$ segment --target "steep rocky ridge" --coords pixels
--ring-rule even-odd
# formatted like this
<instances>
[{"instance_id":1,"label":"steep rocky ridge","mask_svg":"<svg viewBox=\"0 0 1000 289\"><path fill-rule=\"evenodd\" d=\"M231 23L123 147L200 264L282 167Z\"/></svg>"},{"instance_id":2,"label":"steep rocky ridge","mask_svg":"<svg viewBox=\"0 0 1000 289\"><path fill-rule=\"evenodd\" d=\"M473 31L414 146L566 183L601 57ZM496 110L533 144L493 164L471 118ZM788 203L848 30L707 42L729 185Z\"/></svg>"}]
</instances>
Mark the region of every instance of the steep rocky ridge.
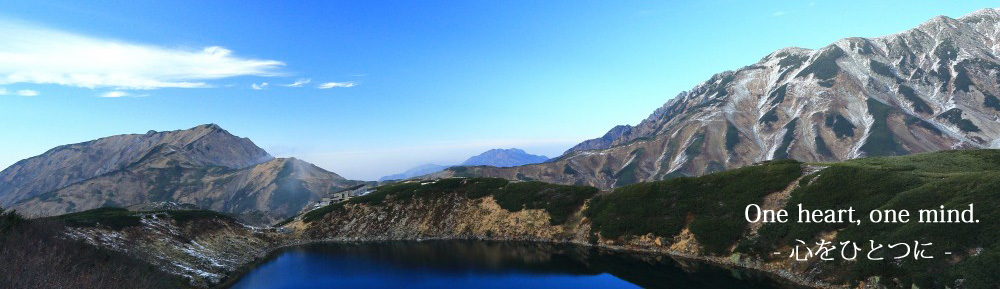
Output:
<instances>
[{"instance_id":1,"label":"steep rocky ridge","mask_svg":"<svg viewBox=\"0 0 1000 289\"><path fill-rule=\"evenodd\" d=\"M1000 148L1000 60L1000 13L995 9L984 9L958 19L940 16L906 32L875 38L846 38L819 49L785 48L770 54L755 64L718 74L687 92L678 95L637 125L615 127L602 138L585 141L551 162L512 168L473 167L449 169L429 177L482 176L538 180L555 183L592 185L602 188L610 188L641 181L660 180L682 175L697 175L744 166L765 160L790 158L805 161L836 161L868 156L887 156L961 148Z\"/></svg>"}]
</instances>

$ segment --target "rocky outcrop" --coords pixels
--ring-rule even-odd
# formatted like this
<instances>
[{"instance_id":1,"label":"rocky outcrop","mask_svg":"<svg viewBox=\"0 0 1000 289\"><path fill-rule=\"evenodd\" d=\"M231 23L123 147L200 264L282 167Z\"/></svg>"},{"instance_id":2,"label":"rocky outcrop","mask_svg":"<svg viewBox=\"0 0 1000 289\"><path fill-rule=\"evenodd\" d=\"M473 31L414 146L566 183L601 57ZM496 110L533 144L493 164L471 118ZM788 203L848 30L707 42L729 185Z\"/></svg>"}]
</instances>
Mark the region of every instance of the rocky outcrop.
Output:
<instances>
[{"instance_id":1,"label":"rocky outcrop","mask_svg":"<svg viewBox=\"0 0 1000 289\"><path fill-rule=\"evenodd\" d=\"M660 180L683 175L693 176L744 166L765 160L788 159L819 162L844 160L867 156L889 156L961 148L1000 148L1000 74L1000 13L995 9L985 9L958 19L939 16L909 31L878 38L846 38L819 49L785 48L768 55L755 64L718 74L687 92L678 95L637 125L616 127L601 138L583 142L556 159L547 163L510 168L473 167L449 169L430 177L482 176L537 180L567 184L590 184L604 189L642 181Z\"/></svg>"},{"instance_id":2,"label":"rocky outcrop","mask_svg":"<svg viewBox=\"0 0 1000 289\"><path fill-rule=\"evenodd\" d=\"M319 240L325 239L390 240L448 239L489 239L545 241L579 241L578 223L581 217L578 215L566 225L550 225L550 215L543 209L534 209L511 212L500 207L492 197L471 199L458 194L446 194L439 198L417 199L407 202L389 202L382 205L350 205L348 210L336 211L325 216L322 220L307 224L299 223L305 229L302 233L304 238Z\"/></svg>"},{"instance_id":3,"label":"rocky outcrop","mask_svg":"<svg viewBox=\"0 0 1000 289\"><path fill-rule=\"evenodd\" d=\"M247 226L228 218L202 217L190 219L178 219L166 212L132 212L131 215L141 219L139 224L122 228L114 228L102 225L94 226L69 227L65 235L71 239L80 240L92 245L117 251L146 261L165 272L184 277L195 287L207 287L219 284L243 266L263 257L275 248L291 242L287 235L276 230Z\"/></svg>"}]
</instances>

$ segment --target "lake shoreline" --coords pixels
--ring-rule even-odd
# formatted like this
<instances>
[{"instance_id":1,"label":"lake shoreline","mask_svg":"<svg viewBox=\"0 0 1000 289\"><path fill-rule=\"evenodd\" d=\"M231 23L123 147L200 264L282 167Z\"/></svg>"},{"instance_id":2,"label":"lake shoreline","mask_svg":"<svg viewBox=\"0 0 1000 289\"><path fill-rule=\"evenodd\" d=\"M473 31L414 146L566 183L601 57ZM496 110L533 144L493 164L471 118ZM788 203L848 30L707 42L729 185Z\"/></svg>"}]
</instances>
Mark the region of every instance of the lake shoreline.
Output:
<instances>
[{"instance_id":1,"label":"lake shoreline","mask_svg":"<svg viewBox=\"0 0 1000 289\"><path fill-rule=\"evenodd\" d=\"M633 248L622 246L571 241L533 240L516 240L496 238L464 238L442 237L440 238L397 239L367 238L332 238L317 240L305 240L293 242L271 247L259 254L250 262L242 265L230 274L219 284L211 286L211 288L229 288L236 284L250 272L289 249L313 245L332 244L344 244L359 243L372 244L384 242L414 242L437 241L469 241L510 242L544 244L576 246L586 248L636 255L664 256L676 260L695 261L722 268L747 270L764 275L780 284L802 287L815 288L840 288L840 287L804 279L784 270L769 270L762 267L735 262L729 258L702 256L647 248Z\"/></svg>"}]
</instances>

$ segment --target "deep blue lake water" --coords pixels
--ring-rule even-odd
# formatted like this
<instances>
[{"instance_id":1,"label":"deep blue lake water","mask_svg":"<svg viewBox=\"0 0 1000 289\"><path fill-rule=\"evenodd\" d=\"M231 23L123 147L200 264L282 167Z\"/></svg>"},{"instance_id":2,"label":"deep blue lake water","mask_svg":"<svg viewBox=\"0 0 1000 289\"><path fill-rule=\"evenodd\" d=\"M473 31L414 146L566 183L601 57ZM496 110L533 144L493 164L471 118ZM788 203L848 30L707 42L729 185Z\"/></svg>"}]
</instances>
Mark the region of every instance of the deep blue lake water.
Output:
<instances>
[{"instance_id":1,"label":"deep blue lake water","mask_svg":"<svg viewBox=\"0 0 1000 289\"><path fill-rule=\"evenodd\" d=\"M787 287L755 272L717 267L699 262L683 260L679 261L662 256L627 254L576 246L532 243L468 241L425 241L421 242L336 243L302 246L282 250L243 276L232 288L531 288L782 288Z\"/></svg>"}]
</instances>

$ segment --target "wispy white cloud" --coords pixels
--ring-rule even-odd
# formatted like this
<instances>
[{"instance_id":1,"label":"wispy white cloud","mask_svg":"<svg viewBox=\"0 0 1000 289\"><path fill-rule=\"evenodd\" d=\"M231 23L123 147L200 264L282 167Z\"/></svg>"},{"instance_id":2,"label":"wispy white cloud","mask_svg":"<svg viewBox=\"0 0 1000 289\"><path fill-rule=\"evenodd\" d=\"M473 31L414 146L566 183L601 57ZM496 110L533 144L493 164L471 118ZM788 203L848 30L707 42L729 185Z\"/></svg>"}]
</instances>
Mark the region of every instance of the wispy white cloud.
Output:
<instances>
[{"instance_id":1,"label":"wispy white cloud","mask_svg":"<svg viewBox=\"0 0 1000 289\"><path fill-rule=\"evenodd\" d=\"M787 13L783 11L777 11L771 14L773 15L771 16L776 17L780 17L786 15Z\"/></svg>"},{"instance_id":2,"label":"wispy white cloud","mask_svg":"<svg viewBox=\"0 0 1000 289\"><path fill-rule=\"evenodd\" d=\"M285 64L274 60L252 59L237 57L228 49L218 46L213 46L197 49L171 48L93 37L11 21L0 20L0 84L26 83L51 84L91 88L142 89L211 87L210 80L249 75L260 76L276 76L281 74L276 70Z\"/></svg>"},{"instance_id":3,"label":"wispy white cloud","mask_svg":"<svg viewBox=\"0 0 1000 289\"><path fill-rule=\"evenodd\" d=\"M38 91L25 89L23 90L18 90L16 93L17 95L29 97L36 96L40 94Z\"/></svg>"},{"instance_id":4,"label":"wispy white cloud","mask_svg":"<svg viewBox=\"0 0 1000 289\"><path fill-rule=\"evenodd\" d=\"M293 82L294 83L284 85L284 86L289 87L301 87L311 82L311 79L300 79Z\"/></svg>"},{"instance_id":5,"label":"wispy white cloud","mask_svg":"<svg viewBox=\"0 0 1000 289\"><path fill-rule=\"evenodd\" d=\"M261 90L265 89L270 85L266 82L258 84L257 83L251 84L251 88L255 90Z\"/></svg>"},{"instance_id":6,"label":"wispy white cloud","mask_svg":"<svg viewBox=\"0 0 1000 289\"><path fill-rule=\"evenodd\" d=\"M110 91L99 95L102 97L112 98L127 97L145 97L149 95L147 94L136 94L124 91Z\"/></svg>"},{"instance_id":7,"label":"wispy white cloud","mask_svg":"<svg viewBox=\"0 0 1000 289\"><path fill-rule=\"evenodd\" d=\"M323 89L327 89L341 87L345 88L354 87L356 84L353 82L329 82L321 84L316 88Z\"/></svg>"}]
</instances>

